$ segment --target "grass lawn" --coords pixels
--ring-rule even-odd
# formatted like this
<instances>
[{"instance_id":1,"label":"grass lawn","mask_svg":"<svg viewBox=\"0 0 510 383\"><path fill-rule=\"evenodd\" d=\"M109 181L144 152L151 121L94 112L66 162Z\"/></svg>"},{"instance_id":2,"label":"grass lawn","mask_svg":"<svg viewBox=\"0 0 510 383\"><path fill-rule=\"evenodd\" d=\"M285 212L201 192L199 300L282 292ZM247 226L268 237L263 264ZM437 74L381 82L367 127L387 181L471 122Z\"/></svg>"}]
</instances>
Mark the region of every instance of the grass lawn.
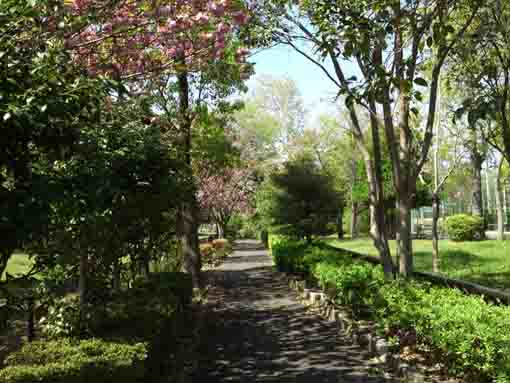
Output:
<instances>
[{"instance_id":1,"label":"grass lawn","mask_svg":"<svg viewBox=\"0 0 510 383\"><path fill-rule=\"evenodd\" d=\"M490 287L510 290L510 241L455 242L444 240L440 242L441 272L450 277L469 281ZM432 240L413 240L415 269L419 271L432 271ZM372 240L368 238L353 240L329 240L328 242L334 246L351 250L360 253L370 255L377 255L377 251L373 245ZM396 241L390 241L391 251L395 254Z\"/></svg>"},{"instance_id":2,"label":"grass lawn","mask_svg":"<svg viewBox=\"0 0 510 383\"><path fill-rule=\"evenodd\" d=\"M19 253L15 253L10 259L7 266L6 272L12 275L22 274L23 273L29 271L32 265L32 261L29 258L27 254ZM5 279L5 275L6 274L2 275L2 279Z\"/></svg>"}]
</instances>

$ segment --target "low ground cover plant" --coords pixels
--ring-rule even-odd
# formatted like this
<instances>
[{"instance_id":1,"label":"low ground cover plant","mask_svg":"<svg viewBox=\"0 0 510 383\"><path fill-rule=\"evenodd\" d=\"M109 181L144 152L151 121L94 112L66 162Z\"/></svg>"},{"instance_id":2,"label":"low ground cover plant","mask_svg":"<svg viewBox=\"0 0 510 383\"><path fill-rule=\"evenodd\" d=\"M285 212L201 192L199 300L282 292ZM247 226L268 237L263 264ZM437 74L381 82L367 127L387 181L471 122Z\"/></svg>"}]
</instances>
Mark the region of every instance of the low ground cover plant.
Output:
<instances>
[{"instance_id":1,"label":"low ground cover plant","mask_svg":"<svg viewBox=\"0 0 510 383\"><path fill-rule=\"evenodd\" d=\"M271 237L270 245L276 266L282 271L293 272L297 271L309 279L313 279L339 304L350 308L354 315L368 315L376 322L380 333L396 340L403 346L432 349L451 374L462 377L471 382L488 382L505 383L510 382L510 308L489 303L478 296L469 296L456 289L436 287L428 283L416 281L385 280L381 268L370 264L358 262L348 255L337 251L314 247L282 237Z\"/></svg>"}]
</instances>

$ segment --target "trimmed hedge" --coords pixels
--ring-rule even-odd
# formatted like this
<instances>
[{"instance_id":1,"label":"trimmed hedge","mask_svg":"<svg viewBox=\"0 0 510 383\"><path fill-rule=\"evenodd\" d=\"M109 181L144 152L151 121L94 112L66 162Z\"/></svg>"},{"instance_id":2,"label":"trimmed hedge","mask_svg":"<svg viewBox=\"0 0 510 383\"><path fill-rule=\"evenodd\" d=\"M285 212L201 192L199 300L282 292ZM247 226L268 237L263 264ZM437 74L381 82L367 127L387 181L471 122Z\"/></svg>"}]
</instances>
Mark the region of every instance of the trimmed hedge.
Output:
<instances>
[{"instance_id":1,"label":"trimmed hedge","mask_svg":"<svg viewBox=\"0 0 510 383\"><path fill-rule=\"evenodd\" d=\"M451 216L446 219L445 224L446 230L450 240L459 242L462 241L470 241L481 240L484 236L484 221L482 217L464 214L460 214Z\"/></svg>"},{"instance_id":2,"label":"trimmed hedge","mask_svg":"<svg viewBox=\"0 0 510 383\"><path fill-rule=\"evenodd\" d=\"M145 344L141 343L131 345L127 344L111 343L96 339L77 341L65 339L50 341L40 341L27 344L19 351L9 355L6 361L6 367L0 370L0 381L7 383L51 382L55 383L82 382L107 383L115 381L128 383L139 381L144 375L143 362L147 355L147 348Z\"/></svg>"},{"instance_id":3,"label":"trimmed hedge","mask_svg":"<svg viewBox=\"0 0 510 383\"><path fill-rule=\"evenodd\" d=\"M357 262L347 254L344 256L336 251L307 246L303 243L293 242L285 238L277 237L270 240L273 257L279 270L303 273L306 278L315 280L336 302L351 309L354 315L367 315L367 307L369 317L377 322L378 330L387 337L395 338L402 346L409 345L427 346L436 352L451 374L464 377L471 382L510 383L510 308L489 303L477 296L467 296L459 290L432 286L428 283L401 280L389 281L385 280L380 266Z\"/></svg>"}]
</instances>

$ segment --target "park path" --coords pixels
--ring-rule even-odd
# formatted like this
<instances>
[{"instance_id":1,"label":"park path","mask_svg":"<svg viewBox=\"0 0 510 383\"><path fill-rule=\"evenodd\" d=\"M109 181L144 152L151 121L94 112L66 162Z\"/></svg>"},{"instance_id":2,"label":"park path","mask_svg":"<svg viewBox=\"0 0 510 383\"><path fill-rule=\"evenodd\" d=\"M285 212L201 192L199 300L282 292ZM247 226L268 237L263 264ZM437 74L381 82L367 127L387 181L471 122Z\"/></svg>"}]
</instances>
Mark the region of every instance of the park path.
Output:
<instances>
[{"instance_id":1,"label":"park path","mask_svg":"<svg viewBox=\"0 0 510 383\"><path fill-rule=\"evenodd\" d=\"M370 357L363 348L353 345L347 337L339 333L336 325L308 312L289 288L282 275L274 270L271 259L259 243L254 241L241 241L236 244L236 250L220 269L206 273L210 286L206 323L199 352L198 370L192 381L197 383L240 382L289 383L293 382L312 383L380 383L394 381L383 377L369 362Z\"/></svg>"}]
</instances>

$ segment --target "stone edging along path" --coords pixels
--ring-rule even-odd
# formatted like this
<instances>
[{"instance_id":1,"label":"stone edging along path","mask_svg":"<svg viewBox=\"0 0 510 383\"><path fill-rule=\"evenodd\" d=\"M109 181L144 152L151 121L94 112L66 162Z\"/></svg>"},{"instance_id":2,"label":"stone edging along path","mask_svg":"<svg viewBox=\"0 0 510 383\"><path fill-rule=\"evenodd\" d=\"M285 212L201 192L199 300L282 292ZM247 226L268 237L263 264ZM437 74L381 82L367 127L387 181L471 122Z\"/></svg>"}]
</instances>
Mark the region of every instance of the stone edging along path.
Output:
<instances>
[{"instance_id":1,"label":"stone edging along path","mask_svg":"<svg viewBox=\"0 0 510 383\"><path fill-rule=\"evenodd\" d=\"M434 368L416 363L415 364L402 360L399 348L390 344L385 338L377 335L375 331L375 325L373 322L359 321L354 320L346 310L332 302L324 291L314 288L309 288L306 281L298 277L291 275L286 275L287 280L290 288L298 293L302 303L328 321L337 323L339 330L344 332L350 336L353 343L367 348L370 354L374 355L377 361L385 365L387 370L393 372L405 382L458 382L458 380L445 378L440 376L440 366L436 365Z\"/></svg>"}]
</instances>

